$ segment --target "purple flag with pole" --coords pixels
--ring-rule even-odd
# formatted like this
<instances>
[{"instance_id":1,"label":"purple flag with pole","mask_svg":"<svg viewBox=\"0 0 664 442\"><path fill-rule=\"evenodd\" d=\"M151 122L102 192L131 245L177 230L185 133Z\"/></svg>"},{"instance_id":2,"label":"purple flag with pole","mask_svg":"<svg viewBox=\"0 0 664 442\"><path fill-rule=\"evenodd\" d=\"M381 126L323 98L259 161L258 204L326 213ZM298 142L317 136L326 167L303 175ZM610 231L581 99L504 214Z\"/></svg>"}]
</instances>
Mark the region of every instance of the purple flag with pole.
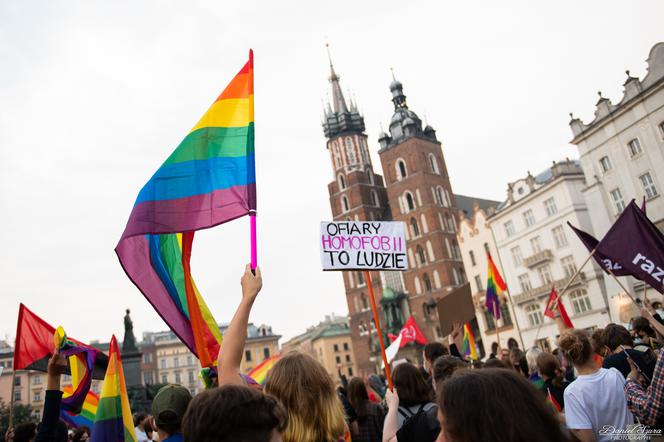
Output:
<instances>
[{"instance_id":1,"label":"purple flag with pole","mask_svg":"<svg viewBox=\"0 0 664 442\"><path fill-rule=\"evenodd\" d=\"M582 230L575 227L569 222L567 222L568 226L572 229L589 252L595 251L593 257L607 275L609 269L616 276L626 276L632 274L626 270L619 264L610 258L595 249L600 242L592 235Z\"/></svg>"},{"instance_id":2,"label":"purple flag with pole","mask_svg":"<svg viewBox=\"0 0 664 442\"><path fill-rule=\"evenodd\" d=\"M596 251L622 266L627 273L647 283L660 292L664 294L664 236L632 200L620 216L597 246Z\"/></svg>"}]
</instances>

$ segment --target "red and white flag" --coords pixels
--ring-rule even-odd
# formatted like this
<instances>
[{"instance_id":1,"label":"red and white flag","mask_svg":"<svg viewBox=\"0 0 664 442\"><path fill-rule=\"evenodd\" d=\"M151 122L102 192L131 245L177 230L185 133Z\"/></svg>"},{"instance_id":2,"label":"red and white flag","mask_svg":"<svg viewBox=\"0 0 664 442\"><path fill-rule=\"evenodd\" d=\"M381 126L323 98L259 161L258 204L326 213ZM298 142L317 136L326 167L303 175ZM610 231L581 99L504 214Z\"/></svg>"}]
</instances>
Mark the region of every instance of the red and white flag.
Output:
<instances>
[{"instance_id":1,"label":"red and white flag","mask_svg":"<svg viewBox=\"0 0 664 442\"><path fill-rule=\"evenodd\" d=\"M544 311L544 316L547 316L555 320L555 313L553 309L554 305L557 300L557 307L556 307L565 326L569 328L573 328L573 325L562 303L562 301L558 300L558 295L553 286L552 287L550 296Z\"/></svg>"},{"instance_id":2,"label":"red and white flag","mask_svg":"<svg viewBox=\"0 0 664 442\"><path fill-rule=\"evenodd\" d=\"M398 335L388 334L388 336L393 343L400 335L401 337L399 348L404 347L407 343L414 342L423 345L428 342L426 338L416 323L413 316L411 315L404 325L400 331Z\"/></svg>"}]
</instances>

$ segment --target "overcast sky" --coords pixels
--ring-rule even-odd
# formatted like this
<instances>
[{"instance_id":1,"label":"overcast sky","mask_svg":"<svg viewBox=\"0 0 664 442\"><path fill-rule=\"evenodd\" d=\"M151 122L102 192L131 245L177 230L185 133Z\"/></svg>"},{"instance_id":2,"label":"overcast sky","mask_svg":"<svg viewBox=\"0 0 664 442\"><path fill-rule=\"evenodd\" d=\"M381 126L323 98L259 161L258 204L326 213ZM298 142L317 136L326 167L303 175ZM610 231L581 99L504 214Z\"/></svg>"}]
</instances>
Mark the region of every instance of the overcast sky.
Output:
<instances>
[{"instance_id":1,"label":"overcast sky","mask_svg":"<svg viewBox=\"0 0 664 442\"><path fill-rule=\"evenodd\" d=\"M321 126L321 101L328 93L328 65L324 45L328 38L344 92L351 89L365 118L375 170L380 173L376 139L380 122L387 123L392 113L389 90L391 66L402 83L411 109L435 128L443 145L454 193L503 200L508 182L545 169L553 160L579 156L570 139L568 111L591 121L599 89L615 102L621 98L626 69L643 78L649 49L663 38L664 3L655 1L481 1L472 2L368 1L188 2L178 1L0 1L0 336L13 339L19 302L23 302L53 325L63 325L69 334L82 340L122 338L124 309L131 308L136 334L167 328L123 272L113 250L123 230L138 191L182 139L246 60L249 47L255 50L256 153L258 190L260 263L264 274L264 287L250 320L268 324L287 339L331 313L348 313L340 274L321 272L316 237L319 221L331 218L326 184L333 179ZM229 321L240 297L239 279L249 256L248 219L242 219L197 234L191 263L197 283L219 323Z\"/></svg>"}]
</instances>

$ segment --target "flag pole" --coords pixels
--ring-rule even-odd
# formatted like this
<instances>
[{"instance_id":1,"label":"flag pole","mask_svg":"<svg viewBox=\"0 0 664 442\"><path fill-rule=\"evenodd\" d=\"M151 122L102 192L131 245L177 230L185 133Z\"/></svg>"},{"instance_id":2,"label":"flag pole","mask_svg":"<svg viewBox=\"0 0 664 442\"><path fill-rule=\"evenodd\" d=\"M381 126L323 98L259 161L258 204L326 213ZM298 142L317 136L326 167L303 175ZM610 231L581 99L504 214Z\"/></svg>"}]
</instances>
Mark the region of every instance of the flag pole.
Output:
<instances>
[{"instance_id":1,"label":"flag pole","mask_svg":"<svg viewBox=\"0 0 664 442\"><path fill-rule=\"evenodd\" d=\"M14 413L15 393L15 389L16 371L14 367L13 362L12 365L11 393L10 402L10 406L8 424L8 429L13 427Z\"/></svg>"},{"instance_id":2,"label":"flag pole","mask_svg":"<svg viewBox=\"0 0 664 442\"><path fill-rule=\"evenodd\" d=\"M257 235L256 214L256 210L252 209L249 214L250 222L250 229L251 251L251 268L252 272L255 270L258 264L257 261Z\"/></svg>"},{"instance_id":3,"label":"flag pole","mask_svg":"<svg viewBox=\"0 0 664 442\"><path fill-rule=\"evenodd\" d=\"M611 276L612 276L615 281L631 300L635 305L639 306L635 299L627 289L619 280L611 270L612 269L607 269L607 270ZM644 280L644 293L645 291L645 282Z\"/></svg>"},{"instance_id":4,"label":"flag pole","mask_svg":"<svg viewBox=\"0 0 664 442\"><path fill-rule=\"evenodd\" d=\"M501 348L501 344L499 328L500 328L498 323L497 314L498 310L497 303L494 303L494 318L496 329L496 338L498 342L498 351L500 352ZM500 359L500 358L497 354L496 356ZM499 304L500 300L498 300Z\"/></svg>"},{"instance_id":5,"label":"flag pole","mask_svg":"<svg viewBox=\"0 0 664 442\"><path fill-rule=\"evenodd\" d=\"M365 270L364 273L369 293L370 300L375 324L378 335L381 354L385 369L385 373L388 383L389 389L393 392L393 387L388 360L387 359L380 321L376 305L371 276L369 272Z\"/></svg>"},{"instance_id":6,"label":"flag pole","mask_svg":"<svg viewBox=\"0 0 664 442\"><path fill-rule=\"evenodd\" d=\"M551 310L555 311L557 308L560 300L567 290L590 260L593 256L597 248L594 248L583 263L569 279L565 285L552 304ZM537 329L534 345L536 346L536 344L539 334L544 323L544 320L542 320Z\"/></svg>"}]
</instances>

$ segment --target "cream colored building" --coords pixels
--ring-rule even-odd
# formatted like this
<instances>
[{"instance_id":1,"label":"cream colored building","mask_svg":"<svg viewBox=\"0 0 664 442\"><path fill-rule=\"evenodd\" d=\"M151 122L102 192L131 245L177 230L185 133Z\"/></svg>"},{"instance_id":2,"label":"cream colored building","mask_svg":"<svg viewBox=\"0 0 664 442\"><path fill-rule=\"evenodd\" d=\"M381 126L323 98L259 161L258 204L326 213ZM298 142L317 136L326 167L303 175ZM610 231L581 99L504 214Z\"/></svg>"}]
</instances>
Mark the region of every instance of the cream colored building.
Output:
<instances>
[{"instance_id":1,"label":"cream colored building","mask_svg":"<svg viewBox=\"0 0 664 442\"><path fill-rule=\"evenodd\" d=\"M174 383L183 385L195 394L203 389L203 384L199 377L200 366L197 358L170 330L161 332L147 332L143 334L143 341L140 345L153 347L150 353L144 354L143 367L150 362L155 366L151 372L150 379L154 378L154 383ZM247 331L247 339L241 366L242 373L247 373L263 361L279 352L279 346L278 342L281 336L273 333L271 327L266 325L257 326L250 322ZM146 361L146 354L153 354L154 360ZM219 327L223 334L227 326L223 325Z\"/></svg>"},{"instance_id":2,"label":"cream colored building","mask_svg":"<svg viewBox=\"0 0 664 442\"><path fill-rule=\"evenodd\" d=\"M515 339L522 346L521 338L516 325L514 307L507 294L500 295L501 313L497 326L493 316L485 306L488 271L487 250L490 254L501 275L505 274L491 229L486 218L493 214L498 203L487 206L485 211L477 202L473 202L471 210L461 211L457 239L460 247L466 274L470 284L478 325L485 354L489 355L491 351L491 344L498 341L498 335L500 339L500 347L506 348L508 339Z\"/></svg>"},{"instance_id":3,"label":"cream colored building","mask_svg":"<svg viewBox=\"0 0 664 442\"><path fill-rule=\"evenodd\" d=\"M615 105L609 98L601 96L595 106L594 119L586 124L578 118L571 117L570 126L574 137L571 143L577 146L586 183L582 190L588 209L591 214L592 232L599 240L606 233L626 205L634 198L639 205L645 195L647 202L647 216L664 232L664 199L660 196L664 190L664 41L652 46L647 61L647 74L641 79L633 76L627 71L623 95ZM624 322L638 313L622 294L622 289L610 278L606 278L607 290L615 317ZM644 283L625 276L622 281L626 288L639 297L643 296ZM657 297L651 299L660 299L654 289L647 292Z\"/></svg>"},{"instance_id":4,"label":"cream colored building","mask_svg":"<svg viewBox=\"0 0 664 442\"><path fill-rule=\"evenodd\" d=\"M317 325L309 328L306 332L291 339L283 344L283 351L296 350L310 354L320 362L335 381L339 378L338 372L348 377L358 376L355 360L354 350L352 346L351 335L348 318L331 314Z\"/></svg>"}]
</instances>

